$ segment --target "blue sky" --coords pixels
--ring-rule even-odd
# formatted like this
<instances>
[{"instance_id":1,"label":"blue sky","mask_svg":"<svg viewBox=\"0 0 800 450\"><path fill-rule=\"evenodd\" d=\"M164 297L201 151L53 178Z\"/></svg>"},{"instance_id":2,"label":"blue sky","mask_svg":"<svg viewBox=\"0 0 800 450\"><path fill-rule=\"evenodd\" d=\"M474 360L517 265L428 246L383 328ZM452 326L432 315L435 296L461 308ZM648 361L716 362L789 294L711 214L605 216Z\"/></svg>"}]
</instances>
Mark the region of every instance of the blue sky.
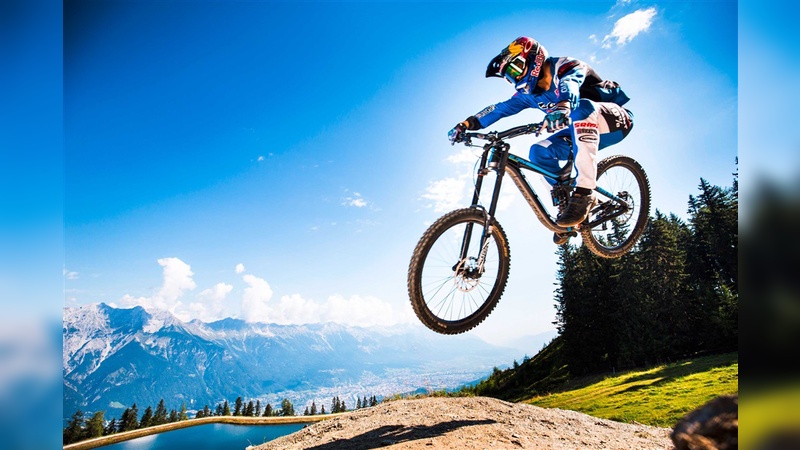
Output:
<instances>
[{"instance_id":1,"label":"blue sky","mask_svg":"<svg viewBox=\"0 0 800 450\"><path fill-rule=\"evenodd\" d=\"M445 134L458 121L513 94L507 82L482 76L488 61L515 37L526 34L539 40L553 55L576 57L590 63L601 76L619 81L632 99L627 106L635 113L636 125L628 139L599 155L628 154L641 161L651 180L655 208L685 216L686 202L703 176L714 184L730 185L737 151L737 19L735 2L401 2L104 2L68 1L64 7L63 87L64 147L64 304L70 306L101 301L126 307L138 304L169 309L183 318L210 320L227 316L285 323L334 320L361 325L414 322L404 285L411 251L426 227L447 209L466 206L471 162L462 158L464 147L450 147ZM474 333L496 343L553 329L556 258L551 238L509 183L499 219L511 239L512 267L507 293L496 310ZM495 124L496 130L541 120L541 112L530 110ZM513 152L526 156L532 140L521 138Z\"/></svg>"}]
</instances>

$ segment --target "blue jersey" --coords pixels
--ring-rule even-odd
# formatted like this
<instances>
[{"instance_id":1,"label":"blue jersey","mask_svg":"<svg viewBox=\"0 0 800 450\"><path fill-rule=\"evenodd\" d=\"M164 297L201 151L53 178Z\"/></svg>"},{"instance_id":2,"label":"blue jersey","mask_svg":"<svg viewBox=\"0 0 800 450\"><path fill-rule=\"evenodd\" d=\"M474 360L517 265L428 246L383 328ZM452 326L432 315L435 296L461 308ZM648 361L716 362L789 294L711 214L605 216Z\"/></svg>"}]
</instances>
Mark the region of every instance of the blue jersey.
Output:
<instances>
[{"instance_id":1,"label":"blue jersey","mask_svg":"<svg viewBox=\"0 0 800 450\"><path fill-rule=\"evenodd\" d=\"M576 109L581 98L597 101L611 102L621 105L627 102L628 98L614 81L603 81L591 67L579 60L567 57L550 57L546 62L550 67L552 79L548 89L530 85L529 78L523 80L516 85L517 93L509 100L488 107L473 116L479 121L482 128L488 127L501 118L516 114L521 111L528 108L537 108L547 113L552 112L558 102L568 101L572 110Z\"/></svg>"}]
</instances>

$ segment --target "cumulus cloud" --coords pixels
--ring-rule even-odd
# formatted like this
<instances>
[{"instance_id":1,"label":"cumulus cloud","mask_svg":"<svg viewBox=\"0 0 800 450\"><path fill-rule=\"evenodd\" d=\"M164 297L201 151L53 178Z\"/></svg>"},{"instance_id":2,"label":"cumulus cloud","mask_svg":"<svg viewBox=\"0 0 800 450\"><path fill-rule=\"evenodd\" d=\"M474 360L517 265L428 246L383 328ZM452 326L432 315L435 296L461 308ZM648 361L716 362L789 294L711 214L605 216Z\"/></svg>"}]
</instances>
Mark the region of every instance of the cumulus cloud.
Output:
<instances>
[{"instance_id":1,"label":"cumulus cloud","mask_svg":"<svg viewBox=\"0 0 800 450\"><path fill-rule=\"evenodd\" d=\"M195 289L196 285L193 279L193 273L190 266L178 258L161 258L156 261L163 267L163 282L161 287L153 296L135 297L127 294L120 299L120 306L125 307L141 306L147 309L157 309L170 311L172 313L176 313L176 309L181 305L180 299L186 291Z\"/></svg>"},{"instance_id":2,"label":"cumulus cloud","mask_svg":"<svg viewBox=\"0 0 800 450\"><path fill-rule=\"evenodd\" d=\"M614 42L618 46L623 46L629 42L640 33L649 29L657 12L654 6L646 9L638 10L623 17L617 20L611 33L603 38L603 48L610 48Z\"/></svg>"},{"instance_id":3,"label":"cumulus cloud","mask_svg":"<svg viewBox=\"0 0 800 450\"><path fill-rule=\"evenodd\" d=\"M188 311L178 311L178 317L184 320L199 319L206 322L216 321L225 318L227 314L224 301L233 289L233 286L225 283L218 283L211 288L204 290L197 295L197 301L190 303L188 307Z\"/></svg>"},{"instance_id":4,"label":"cumulus cloud","mask_svg":"<svg viewBox=\"0 0 800 450\"><path fill-rule=\"evenodd\" d=\"M271 309L269 302L273 296L273 292L267 281L263 279L250 274L243 275L243 279L248 286L244 291L241 304L242 318L247 321L254 322L269 322Z\"/></svg>"},{"instance_id":5,"label":"cumulus cloud","mask_svg":"<svg viewBox=\"0 0 800 450\"><path fill-rule=\"evenodd\" d=\"M63 272L64 277L68 280L74 280L79 278L79 274L78 272L70 271L64 267Z\"/></svg>"},{"instance_id":6,"label":"cumulus cloud","mask_svg":"<svg viewBox=\"0 0 800 450\"><path fill-rule=\"evenodd\" d=\"M446 212L462 206L466 181L466 177L453 178L452 177L431 182L422 196L422 198L429 200L435 212Z\"/></svg>"},{"instance_id":7,"label":"cumulus cloud","mask_svg":"<svg viewBox=\"0 0 800 450\"><path fill-rule=\"evenodd\" d=\"M352 196L347 197L342 204L346 206L361 208L368 206L368 202L364 199L360 193L354 192Z\"/></svg>"},{"instance_id":8,"label":"cumulus cloud","mask_svg":"<svg viewBox=\"0 0 800 450\"><path fill-rule=\"evenodd\" d=\"M265 280L252 276L246 281L250 286L245 293L245 298L242 303L242 316L246 321L287 325L291 324L295 325L332 322L354 326L386 326L411 321L412 314L408 311L397 310L388 303L374 297L356 295L346 298L340 295L332 295L324 303L305 298L301 294L284 295L277 301L271 301L272 291Z\"/></svg>"},{"instance_id":9,"label":"cumulus cloud","mask_svg":"<svg viewBox=\"0 0 800 450\"><path fill-rule=\"evenodd\" d=\"M240 274L244 272L245 270L244 264L240 263L235 266L235 272L238 274Z\"/></svg>"}]
</instances>

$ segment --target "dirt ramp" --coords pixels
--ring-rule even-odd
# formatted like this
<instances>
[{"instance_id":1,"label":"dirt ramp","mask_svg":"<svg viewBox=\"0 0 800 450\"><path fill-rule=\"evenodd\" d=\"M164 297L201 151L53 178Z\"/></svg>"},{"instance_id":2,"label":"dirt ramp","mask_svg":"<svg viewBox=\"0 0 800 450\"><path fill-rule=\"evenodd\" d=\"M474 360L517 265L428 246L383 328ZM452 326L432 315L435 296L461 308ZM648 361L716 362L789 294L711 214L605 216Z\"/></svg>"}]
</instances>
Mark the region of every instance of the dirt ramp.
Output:
<instances>
[{"instance_id":1,"label":"dirt ramp","mask_svg":"<svg viewBox=\"0 0 800 450\"><path fill-rule=\"evenodd\" d=\"M431 398L395 401L345 414L335 418L311 425L298 432L250 449L260 450L285 449L348 450L381 448L402 449L487 449L491 448L504 449L526 448L535 449L672 449L670 429L634 424L627 424L596 418L572 411L540 408L532 405L511 403L484 397L466 398Z\"/></svg>"}]
</instances>

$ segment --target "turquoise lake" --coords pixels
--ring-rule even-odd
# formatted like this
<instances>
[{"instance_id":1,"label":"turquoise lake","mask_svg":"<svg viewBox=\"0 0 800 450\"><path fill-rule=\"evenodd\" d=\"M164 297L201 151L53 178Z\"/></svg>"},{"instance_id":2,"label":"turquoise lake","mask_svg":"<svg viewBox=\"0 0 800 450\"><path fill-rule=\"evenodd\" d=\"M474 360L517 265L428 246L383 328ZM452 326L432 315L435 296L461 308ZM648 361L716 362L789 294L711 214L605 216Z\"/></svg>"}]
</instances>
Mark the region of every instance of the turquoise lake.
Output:
<instances>
[{"instance_id":1,"label":"turquoise lake","mask_svg":"<svg viewBox=\"0 0 800 450\"><path fill-rule=\"evenodd\" d=\"M204 450L244 450L247 446L260 444L302 429L307 424L261 425L204 424L138 438L99 448L105 450L156 450L179 449Z\"/></svg>"}]
</instances>

